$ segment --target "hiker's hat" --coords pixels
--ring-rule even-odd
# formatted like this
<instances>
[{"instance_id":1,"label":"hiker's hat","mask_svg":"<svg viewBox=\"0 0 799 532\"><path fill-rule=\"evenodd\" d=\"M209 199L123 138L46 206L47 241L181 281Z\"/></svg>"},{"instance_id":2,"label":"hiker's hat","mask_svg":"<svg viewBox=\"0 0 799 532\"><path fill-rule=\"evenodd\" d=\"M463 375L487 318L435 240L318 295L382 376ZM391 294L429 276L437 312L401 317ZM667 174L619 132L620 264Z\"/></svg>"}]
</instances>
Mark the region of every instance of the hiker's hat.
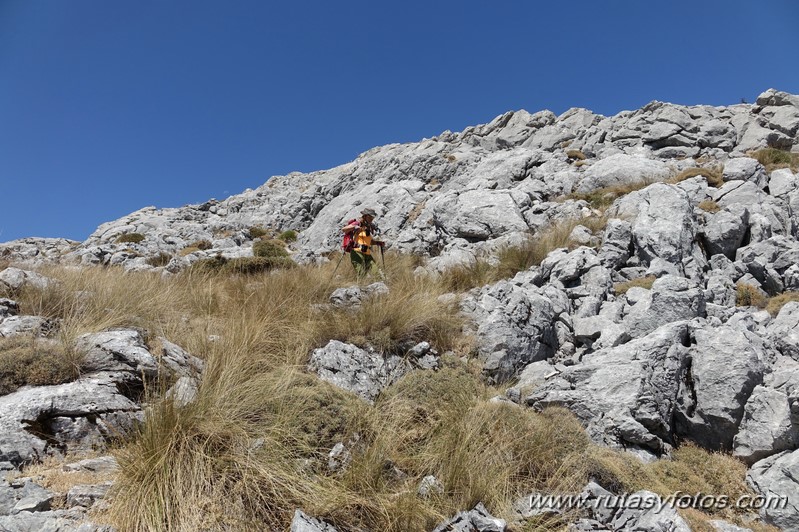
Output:
<instances>
[{"instance_id":1,"label":"hiker's hat","mask_svg":"<svg viewBox=\"0 0 799 532\"><path fill-rule=\"evenodd\" d=\"M366 208L361 211L362 216L371 216L372 218L376 217L376 213L374 209L368 208Z\"/></svg>"}]
</instances>

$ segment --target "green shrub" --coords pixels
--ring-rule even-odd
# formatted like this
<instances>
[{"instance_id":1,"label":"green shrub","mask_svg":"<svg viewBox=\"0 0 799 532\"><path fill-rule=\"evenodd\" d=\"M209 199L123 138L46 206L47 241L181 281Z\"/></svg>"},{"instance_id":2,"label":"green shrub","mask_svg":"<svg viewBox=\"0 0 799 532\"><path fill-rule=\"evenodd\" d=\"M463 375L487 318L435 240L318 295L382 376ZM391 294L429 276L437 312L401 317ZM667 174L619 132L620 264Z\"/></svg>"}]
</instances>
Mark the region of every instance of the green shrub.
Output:
<instances>
[{"instance_id":1,"label":"green shrub","mask_svg":"<svg viewBox=\"0 0 799 532\"><path fill-rule=\"evenodd\" d=\"M146 259L147 264L154 267L162 267L167 265L171 261L172 257L169 253L161 252L159 254L150 257Z\"/></svg>"},{"instance_id":2,"label":"green shrub","mask_svg":"<svg viewBox=\"0 0 799 532\"><path fill-rule=\"evenodd\" d=\"M121 235L116 239L116 243L138 243L142 242L145 238L144 234L138 233L126 233Z\"/></svg>"},{"instance_id":3,"label":"green shrub","mask_svg":"<svg viewBox=\"0 0 799 532\"><path fill-rule=\"evenodd\" d=\"M283 241L277 240L261 240L253 243L252 249L254 257L284 258L288 258L288 253L285 249Z\"/></svg>"},{"instance_id":4,"label":"green shrub","mask_svg":"<svg viewBox=\"0 0 799 532\"><path fill-rule=\"evenodd\" d=\"M261 227L257 226L253 226L249 228L248 233L249 237L254 240L262 237L267 235L268 231Z\"/></svg>"},{"instance_id":5,"label":"green shrub","mask_svg":"<svg viewBox=\"0 0 799 532\"><path fill-rule=\"evenodd\" d=\"M293 242L297 240L297 234L295 231L291 230L286 230L279 235L278 239L285 242Z\"/></svg>"}]
</instances>

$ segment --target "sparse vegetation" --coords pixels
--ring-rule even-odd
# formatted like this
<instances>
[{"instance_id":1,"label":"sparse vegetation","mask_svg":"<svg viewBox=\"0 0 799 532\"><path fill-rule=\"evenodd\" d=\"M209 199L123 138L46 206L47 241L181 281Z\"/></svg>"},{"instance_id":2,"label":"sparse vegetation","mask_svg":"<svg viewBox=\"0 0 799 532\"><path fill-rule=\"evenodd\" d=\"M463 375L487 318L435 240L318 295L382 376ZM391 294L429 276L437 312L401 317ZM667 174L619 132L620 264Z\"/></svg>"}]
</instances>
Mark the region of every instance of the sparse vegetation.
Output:
<instances>
[{"instance_id":1,"label":"sparse vegetation","mask_svg":"<svg viewBox=\"0 0 799 532\"><path fill-rule=\"evenodd\" d=\"M460 360L472 345L464 338L457 304L438 297L450 289L441 279L414 277L419 258L390 255L385 265L391 291L353 310L323 308L333 288L355 282L352 271L342 268L333 280L334 263L232 277L222 270L192 270L168 279L149 273L126 273L116 268L81 270L55 269L45 272L62 283L42 291L27 291L18 298L23 311L61 319L65 337L115 326L136 326L176 342L207 361L204 379L195 402L181 408L153 396L145 423L134 437L116 451L121 465L109 519L120 531L227 529L236 530L285 529L296 507L333 523L341 530L363 529L405 532L432 529L438 522L482 500L497 516L510 518L511 502L528 492L577 493L590 477L613 489L630 492L643 487L665 495L675 491L736 494L745 489L743 465L730 458L685 445L674 453L674 460L645 465L631 455L592 445L577 420L564 409L535 410L488 401L500 391L484 384L478 363ZM398 352L422 338L442 352L452 350L439 371L410 373L370 405L302 371L310 352L333 338ZM358 441L351 446L352 461L342 473L327 470L327 453L337 441ZM424 500L415 494L420 479L432 473L444 483L444 494ZM716 516L735 521L738 515L721 513ZM691 518L708 519L706 513Z\"/></svg>"},{"instance_id":2,"label":"sparse vegetation","mask_svg":"<svg viewBox=\"0 0 799 532\"><path fill-rule=\"evenodd\" d=\"M559 248L574 249L575 245L570 240L571 232L579 225L586 226L593 234L603 230L607 224L607 218L603 216L591 216L582 218L571 218L557 222L533 235L520 245L506 247L498 251L498 264L492 265L485 260L479 259L468 265L458 266L443 273L441 277L444 284L451 290L462 291L512 277L517 273L528 269L541 263L552 250Z\"/></svg>"},{"instance_id":3,"label":"sparse vegetation","mask_svg":"<svg viewBox=\"0 0 799 532\"><path fill-rule=\"evenodd\" d=\"M669 183L674 184L679 183L690 178L700 176L704 177L709 185L717 188L723 185L722 172L723 174L723 166L710 166L706 167L694 167L685 169L670 180Z\"/></svg>"},{"instance_id":4,"label":"sparse vegetation","mask_svg":"<svg viewBox=\"0 0 799 532\"><path fill-rule=\"evenodd\" d=\"M787 151L769 147L764 149L758 150L749 155L754 158L763 165L768 173L781 168L789 168L794 172L799 171L799 153L792 153Z\"/></svg>"},{"instance_id":5,"label":"sparse vegetation","mask_svg":"<svg viewBox=\"0 0 799 532\"><path fill-rule=\"evenodd\" d=\"M253 243L252 249L254 257L275 258L287 258L289 255L285 248L285 243L279 240L260 240Z\"/></svg>"},{"instance_id":6,"label":"sparse vegetation","mask_svg":"<svg viewBox=\"0 0 799 532\"><path fill-rule=\"evenodd\" d=\"M575 161L582 161L586 159L585 155L582 151L573 149L567 151L566 154L569 159Z\"/></svg>"},{"instance_id":7,"label":"sparse vegetation","mask_svg":"<svg viewBox=\"0 0 799 532\"><path fill-rule=\"evenodd\" d=\"M116 243L139 243L146 239L144 234L138 233L126 233L121 235L116 239Z\"/></svg>"},{"instance_id":8,"label":"sparse vegetation","mask_svg":"<svg viewBox=\"0 0 799 532\"><path fill-rule=\"evenodd\" d=\"M584 200L588 202L592 208L603 211L609 207L615 200L632 192L645 188L655 181L647 179L636 182L596 189L590 192L582 193L575 192L557 199L563 201L568 199L577 200Z\"/></svg>"},{"instance_id":9,"label":"sparse vegetation","mask_svg":"<svg viewBox=\"0 0 799 532\"><path fill-rule=\"evenodd\" d=\"M770 298L769 299L766 305L766 309L772 316L776 316L785 304L790 302L799 301L799 292L795 291L789 291Z\"/></svg>"},{"instance_id":10,"label":"sparse vegetation","mask_svg":"<svg viewBox=\"0 0 799 532\"><path fill-rule=\"evenodd\" d=\"M212 242L206 239L202 239L204 240L199 240L191 243L185 247L190 248L195 248L199 250L208 250L213 248Z\"/></svg>"},{"instance_id":11,"label":"sparse vegetation","mask_svg":"<svg viewBox=\"0 0 799 532\"><path fill-rule=\"evenodd\" d=\"M171 261L172 257L169 253L161 252L156 255L149 257L146 261L148 265L155 267L162 267L167 265Z\"/></svg>"},{"instance_id":12,"label":"sparse vegetation","mask_svg":"<svg viewBox=\"0 0 799 532\"><path fill-rule=\"evenodd\" d=\"M736 306L752 306L760 308L765 308L768 302L768 297L760 288L754 285L742 282L738 282L736 286Z\"/></svg>"},{"instance_id":13,"label":"sparse vegetation","mask_svg":"<svg viewBox=\"0 0 799 532\"><path fill-rule=\"evenodd\" d=\"M271 271L275 269L286 269L291 268L296 265L290 258L279 256L264 256L229 258L218 255L208 259L199 260L192 265L192 271L196 273L218 273L228 275L236 274L243 275L251 275Z\"/></svg>"},{"instance_id":14,"label":"sparse vegetation","mask_svg":"<svg viewBox=\"0 0 799 532\"><path fill-rule=\"evenodd\" d=\"M79 368L75 359L68 354L58 342L50 340L37 340L29 335L5 339L0 337L0 395L11 393L20 387L26 385L47 385L64 383L73 380L77 377Z\"/></svg>"},{"instance_id":15,"label":"sparse vegetation","mask_svg":"<svg viewBox=\"0 0 799 532\"><path fill-rule=\"evenodd\" d=\"M623 282L614 284L614 290L617 295L624 295L630 288L637 287L648 289L650 289L657 278L656 276L646 276Z\"/></svg>"},{"instance_id":16,"label":"sparse vegetation","mask_svg":"<svg viewBox=\"0 0 799 532\"><path fill-rule=\"evenodd\" d=\"M286 230L281 233L278 237L278 239L286 243L293 242L297 240L297 235L296 231L292 230Z\"/></svg>"},{"instance_id":17,"label":"sparse vegetation","mask_svg":"<svg viewBox=\"0 0 799 532\"><path fill-rule=\"evenodd\" d=\"M253 226L248 229L248 236L254 240L265 236L269 234L269 231L259 226Z\"/></svg>"},{"instance_id":18,"label":"sparse vegetation","mask_svg":"<svg viewBox=\"0 0 799 532\"><path fill-rule=\"evenodd\" d=\"M708 199L709 200L704 200L699 203L698 207L703 210L710 213L715 213L722 209L716 201Z\"/></svg>"}]
</instances>

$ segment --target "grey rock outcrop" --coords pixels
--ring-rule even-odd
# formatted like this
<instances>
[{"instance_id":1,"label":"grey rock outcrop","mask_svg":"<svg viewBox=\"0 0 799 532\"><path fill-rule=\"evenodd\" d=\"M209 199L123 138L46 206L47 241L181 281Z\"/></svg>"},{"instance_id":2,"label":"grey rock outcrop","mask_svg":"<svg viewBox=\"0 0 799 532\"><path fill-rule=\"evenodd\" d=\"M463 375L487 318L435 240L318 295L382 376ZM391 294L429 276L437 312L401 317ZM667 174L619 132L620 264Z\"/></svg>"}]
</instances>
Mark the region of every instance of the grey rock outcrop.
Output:
<instances>
[{"instance_id":1,"label":"grey rock outcrop","mask_svg":"<svg viewBox=\"0 0 799 532\"><path fill-rule=\"evenodd\" d=\"M507 524L504 520L493 517L487 510L482 503L478 503L473 509L467 512L461 512L449 520L437 526L432 532L506 532Z\"/></svg>"},{"instance_id":2,"label":"grey rock outcrop","mask_svg":"<svg viewBox=\"0 0 799 532\"><path fill-rule=\"evenodd\" d=\"M13 291L16 291L28 286L41 290L57 284L56 281L38 273L13 267L8 267L0 272L0 286L4 286Z\"/></svg>"},{"instance_id":3,"label":"grey rock outcrop","mask_svg":"<svg viewBox=\"0 0 799 532\"><path fill-rule=\"evenodd\" d=\"M799 476L799 451L786 451L761 460L754 464L750 469L747 475L747 481L754 490L765 498L769 504L761 509L761 516L766 522L774 525L783 530L795 530L799 528Z\"/></svg>"},{"instance_id":4,"label":"grey rock outcrop","mask_svg":"<svg viewBox=\"0 0 799 532\"><path fill-rule=\"evenodd\" d=\"M326 346L315 350L311 355L308 367L309 371L315 373L322 379L336 386L354 393L368 402L373 402L384 388L390 385L408 372L411 368L402 357L395 355L385 355L369 349L363 349L351 344L346 344L336 340L331 340Z\"/></svg>"},{"instance_id":5,"label":"grey rock outcrop","mask_svg":"<svg viewBox=\"0 0 799 532\"><path fill-rule=\"evenodd\" d=\"M757 385L761 384L771 356L768 345L758 336L745 329L739 329L724 325L719 327L694 327L691 333L694 343L691 348L686 371L681 381L680 402L677 412L677 432L690 438L709 449L730 449L744 413L744 406Z\"/></svg>"},{"instance_id":6,"label":"grey rock outcrop","mask_svg":"<svg viewBox=\"0 0 799 532\"><path fill-rule=\"evenodd\" d=\"M477 325L478 351L487 375L498 381L510 379L530 363L546 359L554 355L557 349L557 337L553 323L556 317L555 310L550 300L532 283L517 283L513 281L503 281L482 290L476 297L465 300L463 304L465 311Z\"/></svg>"},{"instance_id":7,"label":"grey rock outcrop","mask_svg":"<svg viewBox=\"0 0 799 532\"><path fill-rule=\"evenodd\" d=\"M793 423L791 408L788 396L783 392L772 389L758 384L754 389L745 406L744 416L741 422L740 428L733 441L733 454L745 461L750 465L761 459L785 450L795 449L799 443L799 427Z\"/></svg>"},{"instance_id":8,"label":"grey rock outcrop","mask_svg":"<svg viewBox=\"0 0 799 532\"><path fill-rule=\"evenodd\" d=\"M298 509L296 510L290 526L290 532L337 532L337 529L331 525L308 515Z\"/></svg>"},{"instance_id":9,"label":"grey rock outcrop","mask_svg":"<svg viewBox=\"0 0 799 532\"><path fill-rule=\"evenodd\" d=\"M688 355L689 332L687 323L679 322L664 326L644 337L616 347L597 350L585 356L581 364L569 367L524 398L525 403L537 409L553 406L562 406L571 410L586 427L589 435L596 442L615 447L643 448L653 453L662 453L670 447L672 436L672 419L677 406L679 386L685 372Z\"/></svg>"}]
</instances>

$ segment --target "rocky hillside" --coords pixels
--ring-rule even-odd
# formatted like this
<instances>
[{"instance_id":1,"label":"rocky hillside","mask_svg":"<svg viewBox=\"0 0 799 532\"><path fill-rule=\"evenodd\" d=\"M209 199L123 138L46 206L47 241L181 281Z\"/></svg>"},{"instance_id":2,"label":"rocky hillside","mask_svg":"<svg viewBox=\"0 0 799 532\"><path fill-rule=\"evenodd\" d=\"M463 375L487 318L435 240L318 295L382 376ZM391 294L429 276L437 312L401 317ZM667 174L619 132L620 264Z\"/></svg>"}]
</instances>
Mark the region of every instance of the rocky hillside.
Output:
<instances>
[{"instance_id":1,"label":"rocky hillside","mask_svg":"<svg viewBox=\"0 0 799 532\"><path fill-rule=\"evenodd\" d=\"M688 441L707 451L722 451L746 466L747 490L785 502L745 516L752 529L799 530L799 165L799 97L769 89L753 105L683 106L654 102L641 109L607 118L579 108L562 114L510 112L484 125L410 144L378 147L332 170L270 178L263 186L223 200L172 209L146 208L101 226L84 242L31 238L0 245L0 260L34 268L51 263L122 266L125 270L162 272L158 282L190 282L176 274L201 261L252 257L254 243L293 230L287 252L299 264L323 264L339 244L339 227L366 206L374 208L397 262L415 254L411 279L360 286L329 286L332 269L306 271L315 292L261 302L277 323L307 324L308 336L290 340L291 364L357 399L379 418L387 404L413 410L394 395L408 375L446 374L446 365L472 354L479 365L482 386L502 392L487 405L470 405L462 411L501 419L568 408L595 446L634 456L638 467L664 467ZM81 331L68 350L86 354L81 377L45 390L25 386L0 398L0 465L13 469L81 440L83 424L92 439L103 439L120 418L130 424L141 415L140 391L165 363L177 377L192 376L189 398L222 389L224 363L211 363L213 384L197 385L202 363L163 337L159 357L135 328L118 331ZM579 508L557 522L574 530L691 530L691 525L678 512L643 512L619 505L603 512L598 502L628 485L588 466ZM202 310L169 320L156 315L151 322L187 337L201 351L233 332L214 328L255 297L249 287L227 286L224 294L184 297ZM411 484L423 499L460 493L445 470L395 457L381 464L386 500L397 501ZM0 337L38 336L41 343L70 320L23 314L15 300L0 300ZM506 509L485 506L467 498L446 500L470 505L435 530L509 530ZM358 435L338 439L329 450L329 469L337 475L375 450ZM9 296L30 297L24 289L45 291L59 283L29 271L10 268L0 272L0 288ZM328 523L297 510L291 530L336 530L335 523L352 523L353 513L319 504ZM276 349L274 338L257 336L278 327L261 320L256 331L246 330L247 356ZM90 285L67 292L76 309L94 297ZM281 295L294 280L267 276L259 281ZM547 513L538 508L517 509L515 527ZM419 316L373 316L378 308L419 311ZM164 286L151 286L153 293L190 307ZM100 412L81 390L110 404ZM428 521L446 511L430 502ZM463 320L461 337L452 332L451 320ZM25 482L0 486L0 492L23 489ZM742 530L718 521L716 530ZM13 509L26 497L15 491ZM385 318L373 329L363 323Z\"/></svg>"},{"instance_id":2,"label":"rocky hillside","mask_svg":"<svg viewBox=\"0 0 799 532\"><path fill-rule=\"evenodd\" d=\"M196 260L221 253L230 257L251 255L252 227L279 233L290 229L299 233L295 257L302 263L339 247L338 227L368 205L376 209L383 232L397 251L439 256L441 265L461 261L561 219L587 213L588 203L560 200L571 193L648 180L665 181L687 169L726 162L762 148L795 149L799 127L799 97L769 89L753 105L741 104L727 107L683 106L654 101L640 110L605 117L584 109L571 109L558 117L550 112L509 112L488 123L456 133L448 132L417 143L388 145L372 149L346 165L318 172L271 177L262 187L219 201L168 209L147 207L115 221L103 224L81 245L61 240L29 240L0 245L0 254L36 262L60 256L84 264L121 264L130 269L153 269L146 259L162 253L169 255L168 271L176 271ZM746 167L724 177L731 181L744 179ZM768 193L768 184L762 176L758 189ZM790 190L779 189L774 197L786 196Z\"/></svg>"}]
</instances>

